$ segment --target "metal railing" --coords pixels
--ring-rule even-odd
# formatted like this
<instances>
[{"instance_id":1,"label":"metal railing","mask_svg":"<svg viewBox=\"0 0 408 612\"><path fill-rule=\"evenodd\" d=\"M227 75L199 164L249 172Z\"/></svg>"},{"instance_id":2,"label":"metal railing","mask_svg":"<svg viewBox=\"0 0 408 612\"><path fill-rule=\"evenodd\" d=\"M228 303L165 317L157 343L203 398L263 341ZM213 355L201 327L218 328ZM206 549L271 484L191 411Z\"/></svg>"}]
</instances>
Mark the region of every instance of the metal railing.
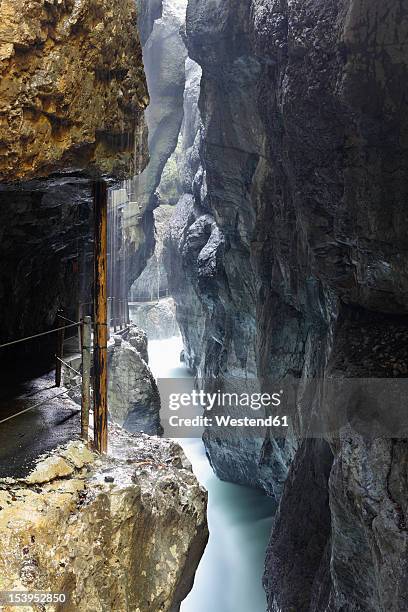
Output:
<instances>
[{"instance_id":1,"label":"metal railing","mask_svg":"<svg viewBox=\"0 0 408 612\"><path fill-rule=\"evenodd\" d=\"M2 349L14 346L53 334L57 334L57 338L55 380L55 385L58 389L61 385L62 365L73 371L81 377L81 437L88 445L89 441L89 421L91 394L91 363L92 321L90 316L86 316L80 321L75 322L63 315L61 311L57 315L57 319L64 322L64 324L53 329L16 340L7 342L0 345L0 349ZM80 330L82 367L82 373L71 366L68 362L64 360L64 339L66 330L75 327ZM0 424L18 417L46 403L69 393L69 388L50 398L49 397L33 405L0 420Z\"/></svg>"}]
</instances>

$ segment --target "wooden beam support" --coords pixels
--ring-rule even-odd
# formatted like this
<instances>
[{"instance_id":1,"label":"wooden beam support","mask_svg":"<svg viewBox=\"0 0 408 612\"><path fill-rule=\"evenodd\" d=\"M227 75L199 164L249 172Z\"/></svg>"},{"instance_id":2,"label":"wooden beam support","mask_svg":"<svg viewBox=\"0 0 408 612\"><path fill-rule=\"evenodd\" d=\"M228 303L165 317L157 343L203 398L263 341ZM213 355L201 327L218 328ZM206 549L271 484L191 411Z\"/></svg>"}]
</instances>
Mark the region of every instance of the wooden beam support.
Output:
<instances>
[{"instance_id":1,"label":"wooden beam support","mask_svg":"<svg viewBox=\"0 0 408 612\"><path fill-rule=\"evenodd\" d=\"M94 223L94 434L96 450L101 453L106 453L108 448L108 437L107 374L107 184L103 181L96 181L93 185Z\"/></svg>"},{"instance_id":2,"label":"wooden beam support","mask_svg":"<svg viewBox=\"0 0 408 612\"><path fill-rule=\"evenodd\" d=\"M82 378L81 427L81 436L84 441L88 442L89 417L90 405L90 400L91 396L90 392L91 388L90 378L91 372L91 333L92 329L91 318L90 316L86 316L83 321L81 337L82 361Z\"/></svg>"}]
</instances>

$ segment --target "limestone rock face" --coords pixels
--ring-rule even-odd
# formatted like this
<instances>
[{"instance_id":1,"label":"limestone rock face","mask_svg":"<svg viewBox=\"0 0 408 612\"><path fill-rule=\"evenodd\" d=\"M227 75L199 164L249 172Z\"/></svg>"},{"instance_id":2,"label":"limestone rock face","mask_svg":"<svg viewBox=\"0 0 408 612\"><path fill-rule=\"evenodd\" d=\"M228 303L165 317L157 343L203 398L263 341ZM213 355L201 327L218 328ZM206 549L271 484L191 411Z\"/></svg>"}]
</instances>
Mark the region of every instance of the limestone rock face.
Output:
<instances>
[{"instance_id":1,"label":"limestone rock face","mask_svg":"<svg viewBox=\"0 0 408 612\"><path fill-rule=\"evenodd\" d=\"M179 335L179 330L176 319L175 306L172 298L160 299L156 304L140 304L131 308L131 317L146 330L151 340L164 339Z\"/></svg>"},{"instance_id":2,"label":"limestone rock face","mask_svg":"<svg viewBox=\"0 0 408 612\"><path fill-rule=\"evenodd\" d=\"M280 504L269 548L265 576L269 610L276 612L399 610L406 608L406 508L401 492L406 490L407 445L405 440L364 439L352 426L316 443L308 438L315 414L325 417L326 404L319 393L303 394L305 382L313 378L390 377L405 375L408 356L404 349L407 324L407 232L408 160L407 151L408 14L401 2L376 0L250 0L243 2L189 0L186 29L189 54L202 68L199 108L203 125L199 139L199 171L177 206L169 234L169 278L183 335L186 361L205 380L221 382L231 377L241 381L252 375L271 384L293 377L296 383L292 434L282 441L267 434L256 450L244 440L206 432L205 441L214 470L225 479L259 486L272 493ZM357 400L346 405L350 415L358 409Z\"/></svg>"},{"instance_id":3,"label":"limestone rock face","mask_svg":"<svg viewBox=\"0 0 408 612\"><path fill-rule=\"evenodd\" d=\"M148 0L139 0L144 18L149 27L144 34L143 57L150 97L150 103L146 113L146 120L149 130L149 148L150 162L133 184L133 201L125 215L125 224L130 240L137 244L139 240L139 232L136 221L144 211L151 211L157 206L156 193L166 163L176 147L179 132L183 116L182 106L185 78L185 63L187 52L181 33L186 7L187 0L162 0L160 16L156 15L157 2L153 3ZM160 17L153 22L148 16ZM151 225L149 229L153 231L153 221L151 217ZM146 38L148 31L150 35Z\"/></svg>"},{"instance_id":4,"label":"limestone rock face","mask_svg":"<svg viewBox=\"0 0 408 612\"><path fill-rule=\"evenodd\" d=\"M182 449L173 442L145 436L133 436L119 429L113 429L110 438L110 455L101 459L92 454L79 442L72 443L40 461L26 480L17 481L9 480L0 482L0 590L36 590L67 593L67 598L66 611L97 612L116 610L120 612L176 612L192 585L194 573L206 544L208 533L206 525L206 493L198 484ZM48 609L52 611L61 608L50 605ZM10 606L4 606L5 612L11 611Z\"/></svg>"},{"instance_id":5,"label":"limestone rock face","mask_svg":"<svg viewBox=\"0 0 408 612\"><path fill-rule=\"evenodd\" d=\"M136 325L130 325L123 335L123 336L140 354L143 360L147 363L149 362L148 349L148 336L144 328L139 327Z\"/></svg>"},{"instance_id":6,"label":"limestone rock face","mask_svg":"<svg viewBox=\"0 0 408 612\"><path fill-rule=\"evenodd\" d=\"M143 48L143 59L149 92L150 102L145 114L148 134L149 164L140 163L140 172L128 183L129 203L123 210L124 261L127 271L127 291L140 275L153 254L155 241L153 210L158 206L158 189L164 168L175 149L182 119L182 102L185 78L185 62L187 54L181 31L184 23L187 0L138 0L139 26Z\"/></svg>"},{"instance_id":7,"label":"limestone rock face","mask_svg":"<svg viewBox=\"0 0 408 612\"><path fill-rule=\"evenodd\" d=\"M109 348L108 357L108 403L109 413L114 422L119 424L129 431L134 432L143 432L152 435L163 433L160 423L160 395L153 374L139 351L129 342L123 340L120 336L116 336L114 345Z\"/></svg>"},{"instance_id":8,"label":"limestone rock face","mask_svg":"<svg viewBox=\"0 0 408 612\"><path fill-rule=\"evenodd\" d=\"M163 245L163 259L167 273L170 293L174 298L176 306L177 320L183 337L185 362L192 371L196 371L199 366L205 319L198 286L198 255L201 249L207 242L208 236L205 230L199 235L205 224L194 224L196 220L206 215L207 220L211 219L205 198L206 192L205 175L200 157L200 149L202 142L202 124L198 104L200 93L201 69L199 65L189 58L186 63L186 80L183 104L184 117L179 138L179 146L177 152L177 166L183 193L175 207L164 236Z\"/></svg>"},{"instance_id":9,"label":"limestone rock face","mask_svg":"<svg viewBox=\"0 0 408 612\"><path fill-rule=\"evenodd\" d=\"M39 0L32 2L25 0L2 0L0 7L0 139L3 147L0 162L0 181L15 181L47 176L51 173L81 171L99 176L127 177L133 160L136 131L143 131L143 112L148 102L148 97L137 30L135 3L131 0L120 0L113 5L107 0Z\"/></svg>"},{"instance_id":10,"label":"limestone rock face","mask_svg":"<svg viewBox=\"0 0 408 612\"><path fill-rule=\"evenodd\" d=\"M158 207L154 212L155 245L154 252L148 261L142 273L132 285L130 293L130 298L132 302L147 301L157 301L159 297L165 296L168 292L168 283L167 274L163 260L163 244L168 228L170 220L174 212L174 206L163 204ZM142 322L138 323L144 328Z\"/></svg>"}]
</instances>

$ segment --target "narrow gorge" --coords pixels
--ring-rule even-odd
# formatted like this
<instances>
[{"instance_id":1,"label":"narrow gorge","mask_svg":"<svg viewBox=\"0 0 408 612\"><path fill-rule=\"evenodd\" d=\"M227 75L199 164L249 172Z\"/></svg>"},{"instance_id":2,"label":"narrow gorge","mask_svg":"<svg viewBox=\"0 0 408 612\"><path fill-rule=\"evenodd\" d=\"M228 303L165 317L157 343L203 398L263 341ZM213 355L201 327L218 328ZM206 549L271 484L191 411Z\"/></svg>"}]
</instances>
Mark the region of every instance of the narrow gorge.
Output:
<instances>
[{"instance_id":1,"label":"narrow gorge","mask_svg":"<svg viewBox=\"0 0 408 612\"><path fill-rule=\"evenodd\" d=\"M116 612L403 612L408 611L408 429L405 417L408 371L408 54L408 8L402 0L7 0L0 0L0 363L0 603L9 612L1 594L26 591L66 593L67 602L23 609ZM109 191L107 215L106 309L109 430L106 456L83 439L84 319L91 317L96 340L95 186L103 181ZM54 396L55 343L62 336L46 335L63 323L61 392ZM190 399L185 412L199 425L170 426L183 412L170 404L184 392ZM259 398L279 394L279 403L252 409L239 403L239 394ZM94 361L89 375L94 385L89 433L98 432L96 380L100 376ZM212 426L217 420L243 418L257 416L263 426ZM214 392L237 400L208 406ZM190 402L200 392L199 406Z\"/></svg>"},{"instance_id":2,"label":"narrow gorge","mask_svg":"<svg viewBox=\"0 0 408 612\"><path fill-rule=\"evenodd\" d=\"M406 332L407 156L405 149L408 13L400 2L355 1L301 1L206 2L190 0L187 7L186 39L189 56L202 70L198 120L190 135L182 175L184 193L176 208L164 248L171 292L175 299L187 362L204 386L233 390L254 376L262 389L290 380L294 394L290 435L280 439L267 430L262 440L208 428L203 437L212 467L221 479L262 489L275 500L277 511L267 552L264 578L269 610L404 610L408 607L406 586L407 560L407 445L403 430L367 438L353 422L371 399L344 394L342 409L349 418L335 434L315 435L316 418L324 423L320 431L328 431L333 403L326 380L405 378L407 371ZM312 391L308 382L315 378L320 382Z\"/></svg>"}]
</instances>

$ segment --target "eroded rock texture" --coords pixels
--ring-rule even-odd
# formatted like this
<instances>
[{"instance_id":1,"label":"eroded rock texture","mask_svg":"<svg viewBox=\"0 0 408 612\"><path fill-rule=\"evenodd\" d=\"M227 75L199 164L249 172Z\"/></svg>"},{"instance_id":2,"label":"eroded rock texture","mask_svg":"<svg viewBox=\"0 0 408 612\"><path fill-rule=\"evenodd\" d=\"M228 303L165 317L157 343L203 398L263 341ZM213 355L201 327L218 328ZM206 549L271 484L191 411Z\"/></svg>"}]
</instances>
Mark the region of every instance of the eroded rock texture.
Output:
<instances>
[{"instance_id":1,"label":"eroded rock texture","mask_svg":"<svg viewBox=\"0 0 408 612\"><path fill-rule=\"evenodd\" d=\"M131 432L142 432L152 435L158 435L162 433L160 422L160 396L155 379L144 357L144 342L140 348L140 335L132 333L128 341L119 336L114 336L114 343L108 348L108 403L109 413L112 420Z\"/></svg>"},{"instance_id":2,"label":"eroded rock texture","mask_svg":"<svg viewBox=\"0 0 408 612\"><path fill-rule=\"evenodd\" d=\"M176 320L175 305L171 297L162 299L156 303L150 304L141 304L131 307L130 311L131 319L146 330L151 340L166 339L179 335L179 328Z\"/></svg>"},{"instance_id":3,"label":"eroded rock texture","mask_svg":"<svg viewBox=\"0 0 408 612\"><path fill-rule=\"evenodd\" d=\"M136 131L142 126L142 113L148 102L148 97L143 69L140 44L136 28L136 9L133 0L120 0L113 6L109 1L83 0L42 0L34 2L23 0L2 0L0 34L0 135L2 150L0 161L0 181L25 180L57 172L80 171L127 177L133 158Z\"/></svg>"},{"instance_id":4,"label":"eroded rock texture","mask_svg":"<svg viewBox=\"0 0 408 612\"><path fill-rule=\"evenodd\" d=\"M398 610L407 609L406 578L407 531L405 498L407 449L405 440L366 439L348 425L326 441L302 440L329 407L321 393L305 393L305 382L311 378L396 377L406 372L408 356L404 349L407 325L407 154L408 12L402 3L394 0L254 0L206 2L190 0L187 13L187 43L190 55L203 69L199 107L203 124L200 160L203 189L186 189L171 227L168 250L180 272L172 275L180 325L183 331L187 361L204 379L221 384L231 376L238 382L251 374L271 384L292 377L298 382L290 437L277 441L267 431L257 447L233 436L219 439L209 431L206 437L207 449L216 472L225 479L261 486L281 503L270 545L265 576L269 611ZM346 408L351 416L359 408L350 400ZM185 322L191 313L195 326Z\"/></svg>"},{"instance_id":5,"label":"eroded rock texture","mask_svg":"<svg viewBox=\"0 0 408 612\"><path fill-rule=\"evenodd\" d=\"M177 145L177 140L183 116L182 102L185 78L185 63L187 52L181 33L186 7L186 0L173 1L163 0L160 15L154 22L152 17L157 15L155 2L151 7L149 1L139 0L145 19L150 19L150 29L144 33L143 57L151 101L146 113L146 119L149 130L149 164L132 185L132 201L125 213L125 223L130 239L137 244L140 224L138 220L142 212L150 222L149 228L153 232L153 222L152 211L158 205L156 191L159 185L164 167Z\"/></svg>"},{"instance_id":6,"label":"eroded rock texture","mask_svg":"<svg viewBox=\"0 0 408 612\"><path fill-rule=\"evenodd\" d=\"M110 443L111 456L101 459L91 453L79 442L70 444L41 459L26 479L19 481L8 480L0 482L0 533L0 589L5 590L35 590L66 593L70 596L63 608L70 611L93 612L111 610L122 612L177 612L181 602L191 588L194 574L208 538L205 515L206 507L206 494L198 484L182 449L175 443L146 436L133 436L119 429L111 430ZM47 607L51 610L60 609L60 605Z\"/></svg>"}]
</instances>

